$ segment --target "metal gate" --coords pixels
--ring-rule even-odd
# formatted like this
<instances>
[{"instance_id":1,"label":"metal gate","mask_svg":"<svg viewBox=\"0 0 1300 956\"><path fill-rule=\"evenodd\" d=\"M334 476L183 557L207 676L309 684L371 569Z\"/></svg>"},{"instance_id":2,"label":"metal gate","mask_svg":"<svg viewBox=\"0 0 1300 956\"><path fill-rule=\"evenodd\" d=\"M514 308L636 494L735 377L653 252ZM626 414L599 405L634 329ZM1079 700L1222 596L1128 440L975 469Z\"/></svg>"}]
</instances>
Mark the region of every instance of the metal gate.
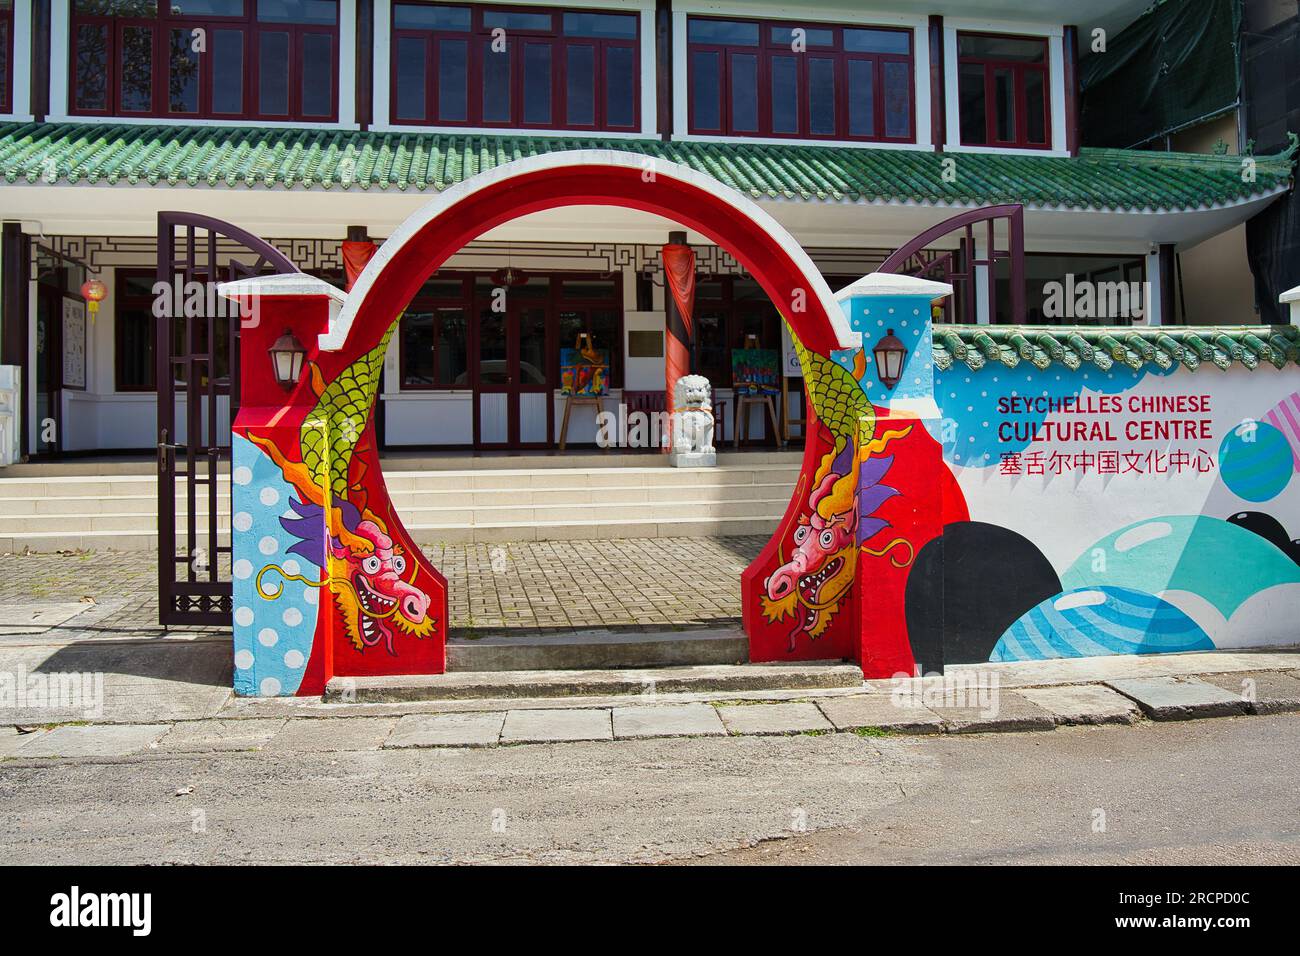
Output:
<instances>
[{"instance_id":1,"label":"metal gate","mask_svg":"<svg viewBox=\"0 0 1300 956\"><path fill-rule=\"evenodd\" d=\"M229 526L221 527L220 515L224 511L229 522L230 489L219 485L219 461L230 456L231 432L239 397L239 317L235 304L215 297L216 283L253 275L291 273L299 271L284 255L263 240L219 219L177 212L159 212L157 281L167 285L166 308L157 308L156 365L158 440L158 585L159 617L161 625L230 626L232 609ZM185 525L181 537L177 518Z\"/></svg>"}]
</instances>

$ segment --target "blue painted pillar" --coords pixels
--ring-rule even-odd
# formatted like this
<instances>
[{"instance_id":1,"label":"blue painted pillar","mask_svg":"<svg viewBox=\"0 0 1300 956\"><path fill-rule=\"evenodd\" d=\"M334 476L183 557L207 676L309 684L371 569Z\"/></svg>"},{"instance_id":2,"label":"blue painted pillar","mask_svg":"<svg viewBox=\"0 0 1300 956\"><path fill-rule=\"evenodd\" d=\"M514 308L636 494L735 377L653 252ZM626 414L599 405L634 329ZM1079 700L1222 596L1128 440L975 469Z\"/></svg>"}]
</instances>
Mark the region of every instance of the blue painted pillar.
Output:
<instances>
[{"instance_id":1,"label":"blue painted pillar","mask_svg":"<svg viewBox=\"0 0 1300 956\"><path fill-rule=\"evenodd\" d=\"M859 383L876 411L867 456L862 462L858 485L860 543L855 584L859 597L860 659L866 678L911 676L919 671L908 640L905 601L908 578L919 544L942 533L942 503L938 470L945 467L939 442L940 416L934 393L931 304L952 293L950 285L907 276L873 273L842 289L836 297L852 330L860 335L866 366ZM873 351L891 334L906 349L897 383L886 386ZM858 350L833 352L832 359L852 371ZM884 495L883 488L893 489L897 494Z\"/></svg>"}]
</instances>

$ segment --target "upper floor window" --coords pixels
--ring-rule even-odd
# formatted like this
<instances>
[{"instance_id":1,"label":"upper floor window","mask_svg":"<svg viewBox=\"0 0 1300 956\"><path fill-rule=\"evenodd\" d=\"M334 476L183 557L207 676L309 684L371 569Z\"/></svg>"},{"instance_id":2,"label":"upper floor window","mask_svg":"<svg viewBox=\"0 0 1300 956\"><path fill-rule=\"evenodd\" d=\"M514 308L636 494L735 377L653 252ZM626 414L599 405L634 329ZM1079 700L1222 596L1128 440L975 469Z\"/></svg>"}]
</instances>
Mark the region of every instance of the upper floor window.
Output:
<instances>
[{"instance_id":1,"label":"upper floor window","mask_svg":"<svg viewBox=\"0 0 1300 956\"><path fill-rule=\"evenodd\" d=\"M1050 98L1048 92L1048 47L1046 39L961 33L958 37L960 124L962 144L1046 149L1050 144Z\"/></svg>"},{"instance_id":2,"label":"upper floor window","mask_svg":"<svg viewBox=\"0 0 1300 956\"><path fill-rule=\"evenodd\" d=\"M632 131L639 127L639 24L637 14L547 9L436 5L423 2L397 2L393 4L391 122L401 124Z\"/></svg>"},{"instance_id":3,"label":"upper floor window","mask_svg":"<svg viewBox=\"0 0 1300 956\"><path fill-rule=\"evenodd\" d=\"M0 113L12 113L13 107L12 83L13 79L13 34L14 16L12 0L0 0Z\"/></svg>"},{"instance_id":4,"label":"upper floor window","mask_svg":"<svg viewBox=\"0 0 1300 956\"><path fill-rule=\"evenodd\" d=\"M703 134L899 142L914 142L913 39L911 30L692 18L688 22L689 132Z\"/></svg>"},{"instance_id":5,"label":"upper floor window","mask_svg":"<svg viewBox=\"0 0 1300 956\"><path fill-rule=\"evenodd\" d=\"M327 122L338 118L338 0L73 0L70 113L89 115Z\"/></svg>"}]
</instances>

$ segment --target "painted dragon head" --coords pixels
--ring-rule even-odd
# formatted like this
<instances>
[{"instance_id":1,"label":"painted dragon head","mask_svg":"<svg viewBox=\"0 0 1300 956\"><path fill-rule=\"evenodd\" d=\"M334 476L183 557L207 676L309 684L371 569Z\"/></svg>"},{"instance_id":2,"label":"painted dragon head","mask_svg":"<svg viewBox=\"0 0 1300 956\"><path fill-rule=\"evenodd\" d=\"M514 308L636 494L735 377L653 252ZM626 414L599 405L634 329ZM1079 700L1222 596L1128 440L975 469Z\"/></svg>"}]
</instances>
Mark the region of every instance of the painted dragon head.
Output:
<instances>
[{"instance_id":1,"label":"painted dragon head","mask_svg":"<svg viewBox=\"0 0 1300 956\"><path fill-rule=\"evenodd\" d=\"M854 584L859 553L879 557L901 543L910 553L911 545L897 538L878 551L868 549L865 543L889 525L886 520L876 515L877 508L899 491L880 482L893 463L893 456L879 455L890 441L907 436L911 426L898 430L890 430L863 444L842 443L823 457L806 503L807 509L795 525L790 556L765 580L760 605L769 623L794 617L787 650L794 651L800 636L816 639L826 631Z\"/></svg>"},{"instance_id":2,"label":"painted dragon head","mask_svg":"<svg viewBox=\"0 0 1300 956\"><path fill-rule=\"evenodd\" d=\"M857 455L851 455L852 464L841 474L829 469L824 473L808 498L809 511L800 517L792 538L793 548L789 558L764 581L763 611L770 622L794 615L796 619L790 635L790 650L794 649L796 639L801 633L814 639L825 632L855 578L859 517L857 486L860 472Z\"/></svg>"},{"instance_id":3,"label":"painted dragon head","mask_svg":"<svg viewBox=\"0 0 1300 956\"><path fill-rule=\"evenodd\" d=\"M397 655L392 642L397 633L423 638L433 632L434 622L429 615L430 599L427 594L404 579L408 564L405 554L374 520L362 520L356 526L348 544L337 538L331 540L329 557L329 585L335 596L335 604L343 619L346 635L359 652L382 643L389 655Z\"/></svg>"}]
</instances>

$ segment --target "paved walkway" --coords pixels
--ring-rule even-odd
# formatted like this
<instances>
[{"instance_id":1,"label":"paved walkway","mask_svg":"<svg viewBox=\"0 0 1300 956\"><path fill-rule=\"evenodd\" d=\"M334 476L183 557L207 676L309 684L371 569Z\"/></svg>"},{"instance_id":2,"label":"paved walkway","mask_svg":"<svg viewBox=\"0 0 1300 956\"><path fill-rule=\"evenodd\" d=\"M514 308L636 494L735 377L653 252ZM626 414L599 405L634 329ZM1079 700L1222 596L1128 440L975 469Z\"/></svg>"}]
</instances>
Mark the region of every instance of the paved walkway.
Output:
<instances>
[{"instance_id":1,"label":"paved walkway","mask_svg":"<svg viewBox=\"0 0 1300 956\"><path fill-rule=\"evenodd\" d=\"M673 694L641 693L597 698L463 699L382 704L324 703L315 699L240 699L202 670L204 660L229 670L224 641L187 644L67 647L27 674L42 675L31 698L0 712L0 760L123 756L153 752L240 751L343 752L386 749L493 747L501 745L685 737L727 737L852 734L862 737L1048 731L1061 727L1300 713L1300 651L1242 653L1214 652L1147 658L1113 658L961 667L940 678L872 682L837 690L709 691ZM92 684L54 685L52 675L110 669L107 691ZM83 693L84 709L54 707L56 692L66 702ZM145 677L131 671L132 660L152 669ZM12 653L0 662L0 670L14 666ZM171 661L170 671L158 673L159 660Z\"/></svg>"},{"instance_id":2,"label":"paved walkway","mask_svg":"<svg viewBox=\"0 0 1300 956\"><path fill-rule=\"evenodd\" d=\"M741 618L739 575L767 542L764 537L676 538L534 542L498 545L449 545L424 549L448 580L451 633L507 631L530 634L582 629L734 624ZM155 557L142 551L57 554L0 555L0 606L83 602L92 606L46 634L76 638L156 635L162 632L157 622Z\"/></svg>"}]
</instances>

